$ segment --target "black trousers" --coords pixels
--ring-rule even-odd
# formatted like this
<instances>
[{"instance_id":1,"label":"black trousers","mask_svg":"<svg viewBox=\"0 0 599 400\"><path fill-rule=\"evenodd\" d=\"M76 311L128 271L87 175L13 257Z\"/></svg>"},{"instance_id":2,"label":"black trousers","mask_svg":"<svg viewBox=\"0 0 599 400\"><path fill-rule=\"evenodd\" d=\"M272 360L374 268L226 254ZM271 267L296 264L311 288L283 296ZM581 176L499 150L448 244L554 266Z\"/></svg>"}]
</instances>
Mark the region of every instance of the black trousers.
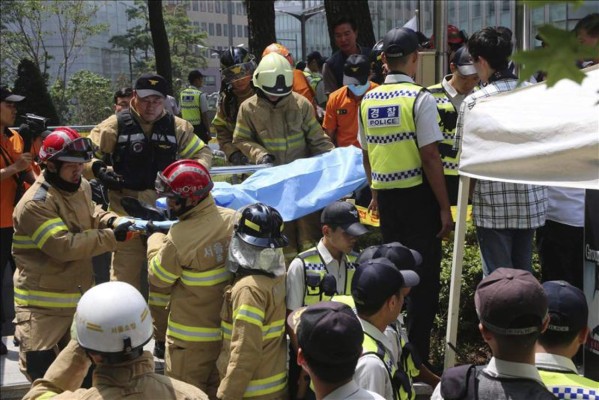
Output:
<instances>
[{"instance_id":1,"label":"black trousers","mask_svg":"<svg viewBox=\"0 0 599 400\"><path fill-rule=\"evenodd\" d=\"M537 243L541 267L542 282L553 280L564 280L583 290L584 228L572 226L549 220L547 220L544 227L537 229Z\"/></svg>"},{"instance_id":2,"label":"black trousers","mask_svg":"<svg viewBox=\"0 0 599 400\"><path fill-rule=\"evenodd\" d=\"M11 253L13 235L14 231L13 227L9 227L5 228L0 228L0 285L3 286L1 281L3 280L8 266L10 265L11 271L10 279L12 284L12 278L16 268L16 265ZM5 314L5 307L10 307L6 304L0 304L0 324L5 322L6 315ZM9 305L12 307L12 303Z\"/></svg>"},{"instance_id":3,"label":"black trousers","mask_svg":"<svg viewBox=\"0 0 599 400\"><path fill-rule=\"evenodd\" d=\"M427 182L412 188L382 190L378 191L378 203L382 234L384 243L399 242L406 246L419 252L422 256L423 262L417 271L420 276L420 284L412 289L407 299L407 324L409 340L415 346L423 361L428 363L430 348L430 336L435 316L438 310L440 285L441 240L435 237L441 227L439 204Z\"/></svg>"}]
</instances>

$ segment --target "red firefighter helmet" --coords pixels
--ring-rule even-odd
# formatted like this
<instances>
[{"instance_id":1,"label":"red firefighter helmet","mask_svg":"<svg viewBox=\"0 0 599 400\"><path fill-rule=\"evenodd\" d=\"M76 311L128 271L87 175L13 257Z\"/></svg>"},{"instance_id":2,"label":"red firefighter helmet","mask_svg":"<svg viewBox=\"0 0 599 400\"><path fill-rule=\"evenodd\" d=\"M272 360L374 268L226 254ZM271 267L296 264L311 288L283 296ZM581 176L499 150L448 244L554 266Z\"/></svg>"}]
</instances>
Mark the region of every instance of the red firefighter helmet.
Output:
<instances>
[{"instance_id":1,"label":"red firefighter helmet","mask_svg":"<svg viewBox=\"0 0 599 400\"><path fill-rule=\"evenodd\" d=\"M93 156L93 145L90 139L81 137L77 131L69 127L58 127L47 136L43 141L39 154L39 158L41 162L56 161L83 163L89 162Z\"/></svg>"},{"instance_id":2,"label":"red firefighter helmet","mask_svg":"<svg viewBox=\"0 0 599 400\"><path fill-rule=\"evenodd\" d=\"M287 48L283 45L278 43L272 43L263 50L262 57L263 57L271 53L277 53L281 55L288 60L291 65L294 65L293 59L291 54Z\"/></svg>"},{"instance_id":3,"label":"red firefighter helmet","mask_svg":"<svg viewBox=\"0 0 599 400\"><path fill-rule=\"evenodd\" d=\"M213 187L213 183L207 169L202 164L193 160L186 159L179 160L171 164L161 172L158 172L155 183L155 188L158 194L171 197L204 199Z\"/></svg>"}]
</instances>

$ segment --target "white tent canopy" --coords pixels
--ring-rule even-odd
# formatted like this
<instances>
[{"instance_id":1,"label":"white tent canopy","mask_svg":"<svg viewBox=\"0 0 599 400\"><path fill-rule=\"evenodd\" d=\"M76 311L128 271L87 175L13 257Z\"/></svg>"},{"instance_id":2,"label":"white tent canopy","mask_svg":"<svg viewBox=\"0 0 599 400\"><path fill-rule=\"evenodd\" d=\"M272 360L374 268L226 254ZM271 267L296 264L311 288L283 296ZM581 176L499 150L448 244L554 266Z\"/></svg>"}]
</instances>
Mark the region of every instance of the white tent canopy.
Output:
<instances>
[{"instance_id":1,"label":"white tent canopy","mask_svg":"<svg viewBox=\"0 0 599 400\"><path fill-rule=\"evenodd\" d=\"M449 303L447 334L447 342L456 344L462 269L464 238L466 227L466 209L469 178L592 189L599 190L599 65L586 70L587 75L581 85L569 80L562 80L550 89L543 83L479 100L472 109L466 111L464 117L464 131L460 164L460 186ZM445 368L452 366L455 360L455 352L446 344Z\"/></svg>"}]
</instances>

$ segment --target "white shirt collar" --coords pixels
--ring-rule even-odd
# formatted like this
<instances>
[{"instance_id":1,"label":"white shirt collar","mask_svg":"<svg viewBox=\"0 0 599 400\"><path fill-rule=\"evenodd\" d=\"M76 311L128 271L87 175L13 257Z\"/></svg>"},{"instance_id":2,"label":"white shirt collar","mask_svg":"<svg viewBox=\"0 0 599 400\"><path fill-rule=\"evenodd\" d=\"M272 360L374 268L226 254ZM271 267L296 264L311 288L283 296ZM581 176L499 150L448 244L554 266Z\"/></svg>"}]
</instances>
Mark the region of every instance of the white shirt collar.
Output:
<instances>
[{"instance_id":1,"label":"white shirt collar","mask_svg":"<svg viewBox=\"0 0 599 400\"><path fill-rule=\"evenodd\" d=\"M442 86L446 92L450 97L454 97L458 95L458 93L456 90L449 82L452 77L452 75L446 75L442 80L441 84Z\"/></svg>"},{"instance_id":2,"label":"white shirt collar","mask_svg":"<svg viewBox=\"0 0 599 400\"><path fill-rule=\"evenodd\" d=\"M578 373L575 365L572 360L564 356L548 353L535 353L535 364L537 368L556 371Z\"/></svg>"},{"instance_id":3,"label":"white shirt collar","mask_svg":"<svg viewBox=\"0 0 599 400\"><path fill-rule=\"evenodd\" d=\"M334 259L327 248L326 247L322 238L321 238L317 246L317 249L326 265L330 264Z\"/></svg>"},{"instance_id":4,"label":"white shirt collar","mask_svg":"<svg viewBox=\"0 0 599 400\"><path fill-rule=\"evenodd\" d=\"M492 357L490 361L483 371L494 377L501 378L522 378L534 380L544 385L539 373L535 366L530 364L506 361Z\"/></svg>"},{"instance_id":5,"label":"white shirt collar","mask_svg":"<svg viewBox=\"0 0 599 400\"><path fill-rule=\"evenodd\" d=\"M406 74L401 73L399 74L388 74L385 79L384 83L386 84L393 83L398 83L405 82L414 83L414 80Z\"/></svg>"},{"instance_id":6,"label":"white shirt collar","mask_svg":"<svg viewBox=\"0 0 599 400\"><path fill-rule=\"evenodd\" d=\"M388 338L376 327L369 322L359 317L360 322L361 322L364 333L367 334L382 344L393 357L396 357L396 354L393 354L393 348Z\"/></svg>"},{"instance_id":7,"label":"white shirt collar","mask_svg":"<svg viewBox=\"0 0 599 400\"><path fill-rule=\"evenodd\" d=\"M353 379L347 383L339 387L329 394L323 398L323 400L344 399L348 398L357 393L361 389Z\"/></svg>"}]
</instances>

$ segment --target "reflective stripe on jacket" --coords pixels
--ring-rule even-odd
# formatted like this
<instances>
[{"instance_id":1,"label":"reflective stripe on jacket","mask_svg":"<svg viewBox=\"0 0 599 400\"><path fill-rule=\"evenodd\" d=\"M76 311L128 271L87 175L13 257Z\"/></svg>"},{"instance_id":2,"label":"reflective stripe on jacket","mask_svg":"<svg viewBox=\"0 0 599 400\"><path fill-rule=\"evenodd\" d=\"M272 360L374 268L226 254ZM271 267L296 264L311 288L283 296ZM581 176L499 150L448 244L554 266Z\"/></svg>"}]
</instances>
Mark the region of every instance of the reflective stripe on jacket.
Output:
<instances>
[{"instance_id":1,"label":"reflective stripe on jacket","mask_svg":"<svg viewBox=\"0 0 599 400\"><path fill-rule=\"evenodd\" d=\"M416 127L414 117L414 105L423 88L413 83L403 82L395 84L384 84L366 93L361 103L360 116L365 131L372 174L372 189L408 188L416 186L422 183L422 167L420 155L416 139Z\"/></svg>"}]
</instances>

